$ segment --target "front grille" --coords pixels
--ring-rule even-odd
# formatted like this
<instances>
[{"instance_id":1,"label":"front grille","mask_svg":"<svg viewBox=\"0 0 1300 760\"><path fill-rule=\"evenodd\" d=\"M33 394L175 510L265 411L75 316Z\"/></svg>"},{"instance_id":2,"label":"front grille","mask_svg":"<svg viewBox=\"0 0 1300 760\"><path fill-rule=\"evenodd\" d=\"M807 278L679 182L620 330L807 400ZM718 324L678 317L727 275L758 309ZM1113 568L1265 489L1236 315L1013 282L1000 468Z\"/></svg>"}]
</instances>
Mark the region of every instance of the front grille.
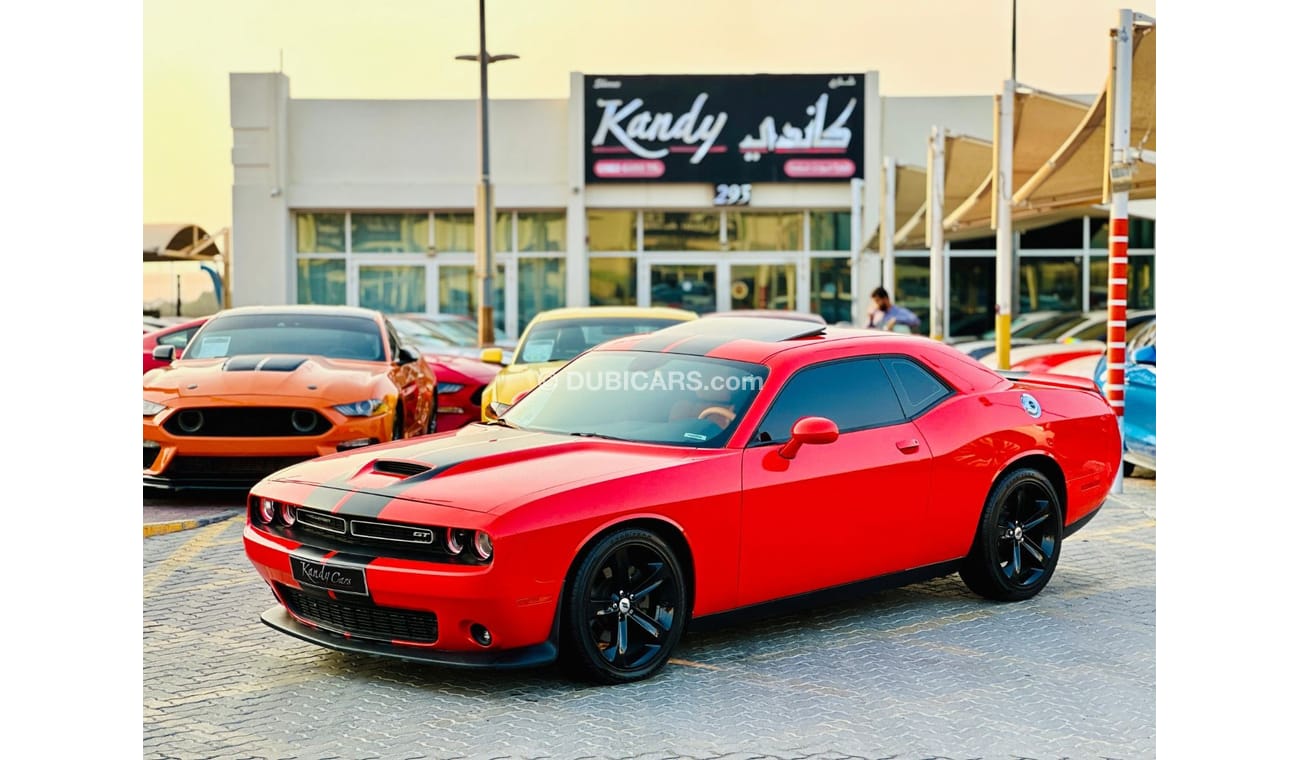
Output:
<instances>
[{"instance_id":1,"label":"front grille","mask_svg":"<svg viewBox=\"0 0 1300 760\"><path fill-rule=\"evenodd\" d=\"M175 436L234 437L295 437L321 435L329 431L332 426L327 419L313 409L278 407L215 407L211 408L185 408L171 415L162 427Z\"/></svg>"},{"instance_id":2,"label":"front grille","mask_svg":"<svg viewBox=\"0 0 1300 760\"><path fill-rule=\"evenodd\" d=\"M305 457L227 457L205 456L175 456L164 474L169 477L200 477L210 479L230 479L261 478L278 470L303 461Z\"/></svg>"},{"instance_id":3,"label":"front grille","mask_svg":"<svg viewBox=\"0 0 1300 760\"><path fill-rule=\"evenodd\" d=\"M458 555L449 554L445 541L446 526L418 525L356 518L298 507L296 523L290 527L277 522L269 526L261 525L262 529L325 552L342 552L360 556L380 556L428 562L468 565L485 565L469 547Z\"/></svg>"},{"instance_id":4,"label":"front grille","mask_svg":"<svg viewBox=\"0 0 1300 760\"><path fill-rule=\"evenodd\" d=\"M389 642L395 640L418 643L435 643L438 637L438 621L435 613L379 607L369 603L333 599L312 595L278 583L277 590L290 611L302 618L317 624L324 628L358 637Z\"/></svg>"}]
</instances>

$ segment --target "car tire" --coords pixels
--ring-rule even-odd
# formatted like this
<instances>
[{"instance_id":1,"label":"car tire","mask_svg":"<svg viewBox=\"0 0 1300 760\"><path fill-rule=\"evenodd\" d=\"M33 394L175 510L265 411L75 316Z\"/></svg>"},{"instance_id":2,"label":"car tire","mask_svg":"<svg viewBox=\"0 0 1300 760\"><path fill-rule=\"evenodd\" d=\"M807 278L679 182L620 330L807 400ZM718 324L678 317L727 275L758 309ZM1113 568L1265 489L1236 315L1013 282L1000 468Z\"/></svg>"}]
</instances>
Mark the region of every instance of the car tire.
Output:
<instances>
[{"instance_id":1,"label":"car tire","mask_svg":"<svg viewBox=\"0 0 1300 760\"><path fill-rule=\"evenodd\" d=\"M1033 468L1021 468L1012 471L998 481L988 496L970 552L959 569L960 576L971 591L987 598L999 601L1020 601L1034 596L1046 586L1058 562L1063 536L1062 512L1055 488L1043 474Z\"/></svg>"},{"instance_id":2,"label":"car tire","mask_svg":"<svg viewBox=\"0 0 1300 760\"><path fill-rule=\"evenodd\" d=\"M686 626L689 606L682 568L672 548L659 535L643 529L622 528L601 538L582 555L564 597L560 659L572 676L602 684L626 683L648 678L664 667Z\"/></svg>"}]
</instances>

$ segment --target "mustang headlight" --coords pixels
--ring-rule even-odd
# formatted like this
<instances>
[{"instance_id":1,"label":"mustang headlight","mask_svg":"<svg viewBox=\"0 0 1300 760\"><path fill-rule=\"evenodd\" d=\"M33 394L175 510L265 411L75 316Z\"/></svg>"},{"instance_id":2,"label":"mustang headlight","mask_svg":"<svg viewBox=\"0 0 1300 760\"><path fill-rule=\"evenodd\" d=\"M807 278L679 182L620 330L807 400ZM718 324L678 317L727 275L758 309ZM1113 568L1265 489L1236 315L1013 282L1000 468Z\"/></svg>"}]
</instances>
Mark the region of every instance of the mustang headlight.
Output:
<instances>
[{"instance_id":1,"label":"mustang headlight","mask_svg":"<svg viewBox=\"0 0 1300 760\"><path fill-rule=\"evenodd\" d=\"M143 402L143 416L148 417L154 416L166 409L165 405L156 403L145 399Z\"/></svg>"},{"instance_id":2,"label":"mustang headlight","mask_svg":"<svg viewBox=\"0 0 1300 760\"><path fill-rule=\"evenodd\" d=\"M364 417L376 415L387 410L382 398L359 401L347 404L337 405L332 408L346 416L353 417Z\"/></svg>"},{"instance_id":3,"label":"mustang headlight","mask_svg":"<svg viewBox=\"0 0 1300 760\"><path fill-rule=\"evenodd\" d=\"M463 384L451 383L438 383L436 387L438 393L442 394L444 393L449 394L457 392L461 390L465 387Z\"/></svg>"}]
</instances>

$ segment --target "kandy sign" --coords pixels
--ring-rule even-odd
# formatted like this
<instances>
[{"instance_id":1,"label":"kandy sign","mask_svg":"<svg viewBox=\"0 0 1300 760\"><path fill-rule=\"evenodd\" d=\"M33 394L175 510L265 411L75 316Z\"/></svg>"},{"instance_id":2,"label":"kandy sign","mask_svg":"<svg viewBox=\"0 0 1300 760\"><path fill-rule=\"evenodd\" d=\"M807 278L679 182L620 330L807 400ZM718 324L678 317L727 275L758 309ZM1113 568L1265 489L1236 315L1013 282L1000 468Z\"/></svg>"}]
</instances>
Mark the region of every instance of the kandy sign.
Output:
<instances>
[{"instance_id":1,"label":"kandy sign","mask_svg":"<svg viewBox=\"0 0 1300 760\"><path fill-rule=\"evenodd\" d=\"M861 75L658 76L585 76L586 179L588 183L628 181L735 183L798 181L842 181L863 177L864 141L864 83Z\"/></svg>"}]
</instances>

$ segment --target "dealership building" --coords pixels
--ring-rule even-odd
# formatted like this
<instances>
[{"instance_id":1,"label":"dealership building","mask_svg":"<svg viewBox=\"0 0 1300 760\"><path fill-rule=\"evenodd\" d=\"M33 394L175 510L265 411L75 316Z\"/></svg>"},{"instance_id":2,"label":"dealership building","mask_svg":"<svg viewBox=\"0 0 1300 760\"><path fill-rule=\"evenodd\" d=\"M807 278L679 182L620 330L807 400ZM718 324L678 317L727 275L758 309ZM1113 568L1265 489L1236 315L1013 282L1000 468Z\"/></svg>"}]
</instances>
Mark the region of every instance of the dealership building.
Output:
<instances>
[{"instance_id":1,"label":"dealership building","mask_svg":"<svg viewBox=\"0 0 1300 760\"><path fill-rule=\"evenodd\" d=\"M883 284L903 303L928 320L930 261L923 224L904 224L917 208L916 188L881 176L886 157L924 177L931 126L938 125L978 146L993 139L993 97L881 97L876 72L819 75L635 76L572 74L568 99L492 100L490 154L496 216L493 233L498 331L515 338L534 314L548 308L591 305L672 305L694 310L789 309L819 313L829 321L863 324L874 287ZM233 304L345 304L398 312L475 313L474 208L479 175L477 100L295 100L283 73L231 74L230 109L233 132ZM1014 238L1021 310L1104 308L1106 291L1107 221L1105 208L1083 206L1018 224ZM992 327L996 264L992 229L966 229L945 245L946 335L976 334ZM1129 308L1155 308L1154 201L1132 204ZM879 235L884 187L897 186L894 282L883 283Z\"/></svg>"}]
</instances>

